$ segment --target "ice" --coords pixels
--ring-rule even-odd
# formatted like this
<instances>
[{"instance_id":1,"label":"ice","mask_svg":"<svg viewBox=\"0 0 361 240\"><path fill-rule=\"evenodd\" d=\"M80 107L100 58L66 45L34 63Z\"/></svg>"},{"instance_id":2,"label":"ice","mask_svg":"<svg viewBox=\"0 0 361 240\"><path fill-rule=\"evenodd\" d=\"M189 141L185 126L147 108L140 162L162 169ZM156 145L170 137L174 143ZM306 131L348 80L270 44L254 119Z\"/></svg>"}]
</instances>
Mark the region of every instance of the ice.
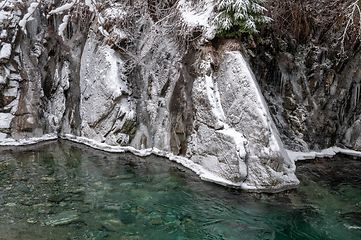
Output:
<instances>
[{"instance_id":1,"label":"ice","mask_svg":"<svg viewBox=\"0 0 361 240\"><path fill-rule=\"evenodd\" d=\"M181 156L176 156L171 153L156 148L138 149L128 146L112 146L105 143L101 143L95 140L84 137L81 137L70 134L65 134L60 138L70 141L83 144L99 150L114 153L121 153L130 152L138 156L144 157L153 154L158 156L165 157L172 161L176 162L193 171L203 180L216 183L224 186L237 187L247 190L258 190L257 186L253 186L245 182L235 183L219 176L211 172L200 165L195 163L189 159ZM287 151L291 160L296 161L306 159L311 159L317 157L331 157L337 153L341 153L361 157L361 152L352 150L344 149L337 147L333 147L317 152L296 152L288 150ZM10 138L2 139L6 137L6 134L0 134L0 146L21 146L33 144L44 141L55 140L59 137L55 133L45 135L39 138L35 138L16 140ZM239 138L239 144L243 139L237 134ZM231 130L229 134L233 134Z\"/></svg>"},{"instance_id":2,"label":"ice","mask_svg":"<svg viewBox=\"0 0 361 240\"><path fill-rule=\"evenodd\" d=\"M54 140L55 140L58 138L57 134L53 133L54 134L47 134L40 137L36 137L27 139L22 139L16 140L11 138L7 138L2 140L0 140L0 146L24 146L34 144L45 141Z\"/></svg>"},{"instance_id":3,"label":"ice","mask_svg":"<svg viewBox=\"0 0 361 240\"><path fill-rule=\"evenodd\" d=\"M111 146L107 144L98 142L94 140L84 137L80 137L69 134L60 137L77 143L81 143L96 149L114 153L119 153L130 152L138 156L144 157L153 154L158 156L165 157L172 161L176 162L193 171L203 180L213 182L225 186L241 187L244 185L241 183L235 183L221 177L220 177L197 164L187 158L179 156L176 156L171 153L155 148L142 149L140 150L133 147L127 146ZM244 186L245 188L250 189L248 186Z\"/></svg>"},{"instance_id":4,"label":"ice","mask_svg":"<svg viewBox=\"0 0 361 240\"><path fill-rule=\"evenodd\" d=\"M361 152L353 150L340 148L335 146L336 147L332 147L318 151L302 152L287 150L287 152L289 156L292 161L297 161L301 160L314 159L317 157L321 158L324 157L328 157L330 158L334 156L338 153L342 153L343 154L357 157L361 157Z\"/></svg>"}]
</instances>

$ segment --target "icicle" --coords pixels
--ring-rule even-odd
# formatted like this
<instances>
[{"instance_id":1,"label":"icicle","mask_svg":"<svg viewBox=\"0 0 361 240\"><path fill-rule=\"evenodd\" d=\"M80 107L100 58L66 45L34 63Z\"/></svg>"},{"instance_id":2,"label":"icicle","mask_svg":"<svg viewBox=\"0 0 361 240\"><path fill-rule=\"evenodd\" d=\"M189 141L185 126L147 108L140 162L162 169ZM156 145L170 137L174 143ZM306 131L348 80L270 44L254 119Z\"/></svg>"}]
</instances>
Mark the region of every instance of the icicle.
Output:
<instances>
[{"instance_id":1,"label":"icicle","mask_svg":"<svg viewBox=\"0 0 361 240\"><path fill-rule=\"evenodd\" d=\"M357 105L359 101L360 95L359 97L360 93L360 83L356 83L353 89L352 94L353 92L352 97L351 108L355 108Z\"/></svg>"},{"instance_id":2,"label":"icicle","mask_svg":"<svg viewBox=\"0 0 361 240\"><path fill-rule=\"evenodd\" d=\"M280 90L280 91L282 94L284 90L284 86L286 81L285 80L284 74L281 74Z\"/></svg>"}]
</instances>

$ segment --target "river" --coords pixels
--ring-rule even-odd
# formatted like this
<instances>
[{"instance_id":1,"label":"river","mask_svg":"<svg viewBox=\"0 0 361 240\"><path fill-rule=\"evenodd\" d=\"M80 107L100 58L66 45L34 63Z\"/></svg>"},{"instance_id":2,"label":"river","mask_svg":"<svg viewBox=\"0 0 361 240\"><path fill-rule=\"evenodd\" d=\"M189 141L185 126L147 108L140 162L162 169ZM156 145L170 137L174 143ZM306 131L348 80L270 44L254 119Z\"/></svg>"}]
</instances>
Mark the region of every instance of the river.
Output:
<instances>
[{"instance_id":1,"label":"river","mask_svg":"<svg viewBox=\"0 0 361 240\"><path fill-rule=\"evenodd\" d=\"M249 193L203 181L191 171L178 164L157 156L139 157L129 153L117 154L104 152L67 141L51 141L25 147L0 147L0 239L124 239L172 239L176 240L191 239L354 239L360 239L361 233L361 160L339 154L332 158L320 158L313 160L297 162L297 177L302 181L297 189L276 194Z\"/></svg>"}]
</instances>

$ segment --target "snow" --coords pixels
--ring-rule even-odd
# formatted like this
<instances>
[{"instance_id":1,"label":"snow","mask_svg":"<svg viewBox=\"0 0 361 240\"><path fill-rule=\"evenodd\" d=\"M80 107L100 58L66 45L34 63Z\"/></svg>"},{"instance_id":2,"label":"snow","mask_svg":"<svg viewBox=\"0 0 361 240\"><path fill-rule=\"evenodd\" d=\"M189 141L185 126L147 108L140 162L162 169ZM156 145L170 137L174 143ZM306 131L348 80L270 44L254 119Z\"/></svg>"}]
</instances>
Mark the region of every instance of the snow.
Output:
<instances>
[{"instance_id":1,"label":"snow","mask_svg":"<svg viewBox=\"0 0 361 240\"><path fill-rule=\"evenodd\" d=\"M211 39L215 36L216 26L213 24L214 2L213 0L206 0L199 4L194 7L191 5L190 1L182 0L180 0L178 4L178 8L180 11L182 15L182 17L188 26L192 27L201 26L206 30L205 35L207 39Z\"/></svg>"},{"instance_id":2,"label":"snow","mask_svg":"<svg viewBox=\"0 0 361 240\"><path fill-rule=\"evenodd\" d=\"M3 29L0 34L0 38L3 39L7 38L7 33L6 29Z\"/></svg>"},{"instance_id":3,"label":"snow","mask_svg":"<svg viewBox=\"0 0 361 240\"><path fill-rule=\"evenodd\" d=\"M207 94L208 99L211 105L213 114L218 120L220 125L223 127L225 123L224 124L225 119L224 112L221 105L220 95L218 90L217 83L213 81L213 76L212 76L210 60L209 61L205 61L201 64L200 68L203 69L208 72L209 70L210 74L205 74L205 86Z\"/></svg>"},{"instance_id":4,"label":"snow","mask_svg":"<svg viewBox=\"0 0 361 240\"><path fill-rule=\"evenodd\" d=\"M106 78L108 82L109 91L113 94L112 95L113 100L117 99L118 98L122 95L122 91L129 92L128 88L125 83L121 80L125 79L127 77L123 74L124 70L124 62L122 62L120 58L117 57L115 51L108 46L107 46L105 47L104 48L104 54L108 64L109 64L109 69L108 69Z\"/></svg>"},{"instance_id":5,"label":"snow","mask_svg":"<svg viewBox=\"0 0 361 240\"><path fill-rule=\"evenodd\" d=\"M68 3L61 6L55 9L50 11L48 15L49 18L51 16L49 15L61 13L67 10L68 10L74 6L75 2L74 0L72 3Z\"/></svg>"},{"instance_id":6,"label":"snow","mask_svg":"<svg viewBox=\"0 0 361 240\"><path fill-rule=\"evenodd\" d=\"M221 177L207 170L203 167L187 158L179 156L175 156L174 154L155 148L142 149L138 149L128 146L112 146L105 143L101 143L95 140L84 137L81 137L69 134L65 134L59 138L86 145L95 149L113 153L121 153L130 152L138 156L143 157L153 154L161 157L165 157L172 161L176 162L191 170L197 174L202 180L216 183L220 185L240 188L246 190L259 190L258 186L253 186L246 183L235 183ZM295 152L288 150L287 151L291 159L296 161L297 160L308 159L318 157L329 157L333 156L337 153L341 153L349 155L361 157L361 152L352 150L344 149L337 147L333 147L317 152ZM59 139L56 133L48 134L41 137L17 140L11 138L3 139L7 135L0 132L0 146L22 146L35 144L41 142Z\"/></svg>"},{"instance_id":7,"label":"snow","mask_svg":"<svg viewBox=\"0 0 361 240\"><path fill-rule=\"evenodd\" d=\"M11 97L9 98L13 97L16 98L18 94L19 83L16 81L10 81L8 87L9 85L9 88L5 90L3 96L6 97Z\"/></svg>"},{"instance_id":8,"label":"snow","mask_svg":"<svg viewBox=\"0 0 361 240\"><path fill-rule=\"evenodd\" d=\"M104 37L110 37L109 33L108 33L101 25L98 29Z\"/></svg>"},{"instance_id":9,"label":"snow","mask_svg":"<svg viewBox=\"0 0 361 240\"><path fill-rule=\"evenodd\" d=\"M0 132L0 141L6 138L7 134Z\"/></svg>"},{"instance_id":10,"label":"snow","mask_svg":"<svg viewBox=\"0 0 361 240\"><path fill-rule=\"evenodd\" d=\"M10 59L12 48L11 44L7 43L5 43L2 47L0 51L0 59Z\"/></svg>"},{"instance_id":11,"label":"snow","mask_svg":"<svg viewBox=\"0 0 361 240\"><path fill-rule=\"evenodd\" d=\"M30 4L30 7L29 7L27 12L24 16L19 22L19 25L24 33L26 34L26 24L29 20L30 21L35 19L31 17L34 13L36 10L38 6L41 2L42 1L38 0L38 2L34 2Z\"/></svg>"},{"instance_id":12,"label":"snow","mask_svg":"<svg viewBox=\"0 0 361 240\"><path fill-rule=\"evenodd\" d=\"M10 124L14 116L10 113L0 113L0 129L6 129L10 128Z\"/></svg>"},{"instance_id":13,"label":"snow","mask_svg":"<svg viewBox=\"0 0 361 240\"><path fill-rule=\"evenodd\" d=\"M3 77L1 74L0 76L0 83L1 85L5 85L6 83L6 77Z\"/></svg>"},{"instance_id":14,"label":"snow","mask_svg":"<svg viewBox=\"0 0 361 240\"><path fill-rule=\"evenodd\" d=\"M0 140L0 146L23 146L30 145L45 141L54 140L58 139L57 134L53 133L55 134L48 134L44 135L41 137L37 137L26 139L21 139L17 140L10 138L8 138Z\"/></svg>"},{"instance_id":15,"label":"snow","mask_svg":"<svg viewBox=\"0 0 361 240\"><path fill-rule=\"evenodd\" d=\"M93 5L94 4L95 6L96 2L95 0L85 0L85 5L88 6L90 11L93 12L95 9Z\"/></svg>"},{"instance_id":16,"label":"snow","mask_svg":"<svg viewBox=\"0 0 361 240\"><path fill-rule=\"evenodd\" d=\"M63 18L62 22L59 26L58 32L59 36L61 36L64 40L64 36L63 33L67 26L68 22L70 16L69 15L65 15Z\"/></svg>"},{"instance_id":17,"label":"snow","mask_svg":"<svg viewBox=\"0 0 361 240\"><path fill-rule=\"evenodd\" d=\"M1 22L10 18L11 14L9 12L3 11L1 9L0 14L0 22Z\"/></svg>"},{"instance_id":18,"label":"snow","mask_svg":"<svg viewBox=\"0 0 361 240\"><path fill-rule=\"evenodd\" d=\"M174 154L154 148L142 149L141 150L128 146L111 146L107 144L98 142L94 140L84 137L80 137L69 134L60 137L63 139L86 145L96 149L108 152L115 153L119 153L130 152L138 156L144 157L153 154L161 157L165 157L172 161L176 162L186 167L194 172L203 180L216 183L221 185L226 186L240 187L246 189L251 189L251 187L247 186L242 183L234 183L228 180L218 176L202 167L202 166L195 163L187 158L179 156L175 156Z\"/></svg>"},{"instance_id":19,"label":"snow","mask_svg":"<svg viewBox=\"0 0 361 240\"><path fill-rule=\"evenodd\" d=\"M242 176L247 176L247 166L243 160L246 159L247 153L248 155L247 150L245 147L248 143L247 139L239 132L238 133L235 129L227 127L228 128L218 131L219 132L223 133L223 134L231 137L235 143L238 156L240 160L239 163L239 170Z\"/></svg>"},{"instance_id":20,"label":"snow","mask_svg":"<svg viewBox=\"0 0 361 240\"><path fill-rule=\"evenodd\" d=\"M289 156L292 161L305 160L310 159L314 159L317 157L321 158L324 157L328 157L330 158L334 156L339 153L343 154L357 157L361 157L361 152L353 150L340 148L335 146L336 147L332 147L318 151L303 152L299 152L288 150L287 151L287 152Z\"/></svg>"}]
</instances>

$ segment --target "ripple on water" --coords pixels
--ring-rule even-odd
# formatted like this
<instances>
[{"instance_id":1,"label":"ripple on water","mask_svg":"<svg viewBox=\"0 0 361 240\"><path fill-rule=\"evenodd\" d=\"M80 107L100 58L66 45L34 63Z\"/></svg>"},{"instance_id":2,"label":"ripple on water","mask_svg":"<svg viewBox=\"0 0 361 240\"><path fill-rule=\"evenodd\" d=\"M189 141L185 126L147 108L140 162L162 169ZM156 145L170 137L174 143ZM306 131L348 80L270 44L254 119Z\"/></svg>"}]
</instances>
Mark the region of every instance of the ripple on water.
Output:
<instances>
[{"instance_id":1,"label":"ripple on water","mask_svg":"<svg viewBox=\"0 0 361 240\"><path fill-rule=\"evenodd\" d=\"M4 239L238 239L359 239L361 222L360 161L342 156L337 156L332 159L322 159L298 164L298 173L301 183L297 191L290 191L277 194L254 194L226 188L207 182L201 181L194 173L175 163L156 156L138 157L131 154L113 154L100 151L66 141L59 141L18 148L9 147L1 149L0 164L0 236Z\"/></svg>"}]
</instances>

